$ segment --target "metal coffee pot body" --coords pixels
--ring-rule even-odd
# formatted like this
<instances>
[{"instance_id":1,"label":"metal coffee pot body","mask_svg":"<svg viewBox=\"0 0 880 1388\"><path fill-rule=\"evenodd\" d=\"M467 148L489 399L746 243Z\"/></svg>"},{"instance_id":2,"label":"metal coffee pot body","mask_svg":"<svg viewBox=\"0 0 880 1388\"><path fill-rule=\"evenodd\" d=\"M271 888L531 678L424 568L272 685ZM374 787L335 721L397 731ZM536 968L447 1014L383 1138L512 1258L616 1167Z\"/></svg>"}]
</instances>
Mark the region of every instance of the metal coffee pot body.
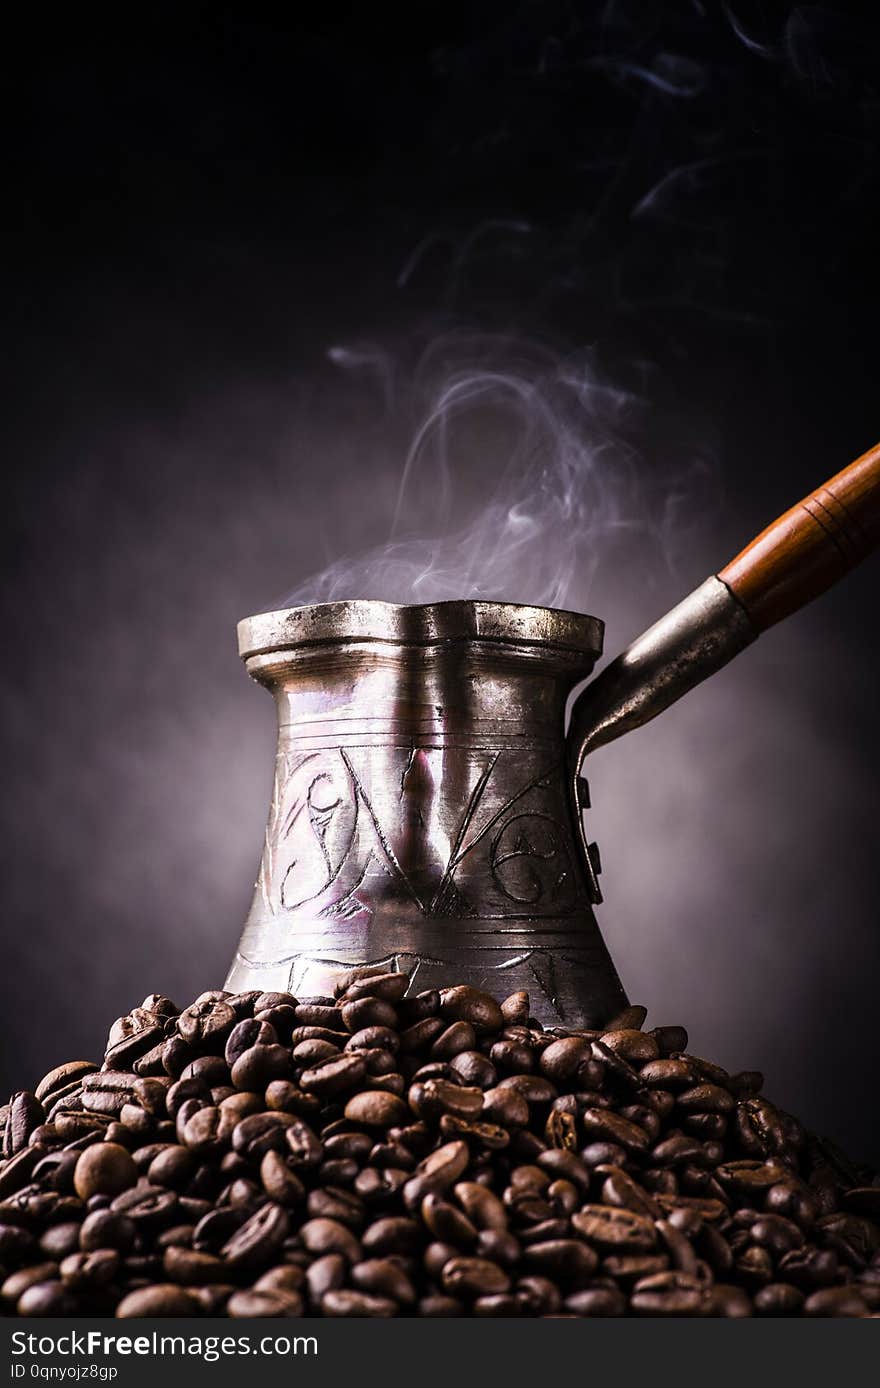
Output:
<instances>
[{"instance_id":1,"label":"metal coffee pot body","mask_svg":"<svg viewBox=\"0 0 880 1388\"><path fill-rule=\"evenodd\" d=\"M340 975L361 964L409 972L412 992L458 982L503 995L526 988L535 1014L547 1022L573 1025L606 1019L627 1001L591 910L599 895L597 851L585 843L576 795L587 783L571 779L563 732L566 700L573 687L589 675L602 647L603 623L592 617L533 607L460 601L413 607L358 600L264 614L243 621L239 628L240 651L251 676L271 690L277 703L279 732L275 778L262 861L250 914L227 981L229 989L288 990L299 996L330 995Z\"/></svg>"}]
</instances>

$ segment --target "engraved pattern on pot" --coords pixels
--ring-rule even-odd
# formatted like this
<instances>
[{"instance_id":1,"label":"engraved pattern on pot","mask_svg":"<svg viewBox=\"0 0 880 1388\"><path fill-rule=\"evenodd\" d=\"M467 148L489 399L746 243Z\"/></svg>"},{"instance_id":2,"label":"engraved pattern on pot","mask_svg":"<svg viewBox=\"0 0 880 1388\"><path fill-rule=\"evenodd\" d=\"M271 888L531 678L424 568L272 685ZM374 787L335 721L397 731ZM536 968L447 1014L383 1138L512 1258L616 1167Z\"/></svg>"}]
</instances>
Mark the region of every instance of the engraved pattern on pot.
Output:
<instances>
[{"instance_id":1,"label":"engraved pattern on pot","mask_svg":"<svg viewBox=\"0 0 880 1388\"><path fill-rule=\"evenodd\" d=\"M569 831L557 816L564 807L554 804L553 786L560 769L533 778L510 794L504 751L482 760L470 758L474 783L454 836L445 835L439 802L444 748L419 748L390 754L403 767L398 777L392 772L377 786L365 786L357 747L279 756L258 889L264 905L273 917L307 908L310 914L348 918L371 911L369 885L378 874L384 893L393 879L402 895L422 913L465 918L475 913L466 888L479 888L482 915L528 917L544 911L567 913L575 908L579 896L564 838ZM490 783L501 759L500 791Z\"/></svg>"}]
</instances>

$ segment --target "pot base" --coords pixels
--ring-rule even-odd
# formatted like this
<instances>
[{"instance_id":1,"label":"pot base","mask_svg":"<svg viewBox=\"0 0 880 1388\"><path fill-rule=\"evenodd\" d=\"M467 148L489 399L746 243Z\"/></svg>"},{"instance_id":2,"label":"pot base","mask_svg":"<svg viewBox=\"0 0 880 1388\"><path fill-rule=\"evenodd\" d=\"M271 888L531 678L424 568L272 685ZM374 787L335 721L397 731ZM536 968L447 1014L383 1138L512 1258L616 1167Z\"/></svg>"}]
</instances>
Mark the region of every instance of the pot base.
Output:
<instances>
[{"instance_id":1,"label":"pot base","mask_svg":"<svg viewBox=\"0 0 880 1388\"><path fill-rule=\"evenodd\" d=\"M357 966L410 973L409 995L449 985L449 979L502 996L524 988L531 996L531 1014L546 1026L597 1028L628 1004L626 995L592 914L573 928L571 919L516 926L507 921L493 929L490 921L452 922L447 919L408 925L403 930L377 921L358 942L350 922L322 925L313 931L297 930L296 951L257 960L248 956L248 931L243 937L224 986L231 991L291 991L296 997L331 996L343 975Z\"/></svg>"}]
</instances>

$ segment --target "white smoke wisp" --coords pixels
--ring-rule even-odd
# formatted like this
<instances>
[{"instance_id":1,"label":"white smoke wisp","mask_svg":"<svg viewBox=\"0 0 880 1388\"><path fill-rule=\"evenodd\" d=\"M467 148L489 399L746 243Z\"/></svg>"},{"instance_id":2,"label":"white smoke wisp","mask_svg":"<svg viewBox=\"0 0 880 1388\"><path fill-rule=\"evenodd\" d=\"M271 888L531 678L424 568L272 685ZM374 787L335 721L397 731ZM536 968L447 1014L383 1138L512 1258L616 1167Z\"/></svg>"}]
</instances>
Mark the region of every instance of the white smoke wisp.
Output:
<instances>
[{"instance_id":1,"label":"white smoke wisp","mask_svg":"<svg viewBox=\"0 0 880 1388\"><path fill-rule=\"evenodd\" d=\"M625 532L641 532L666 554L669 527L680 522L682 487L666 478L661 499L645 482L644 458L634 441L646 409L640 396L605 383L588 354L563 357L533 343L452 335L435 341L421 359L414 381L414 399L424 403L400 472L396 504L385 541L332 563L288 594L284 605L295 606L361 597L413 604L465 598L525 603L550 607L582 606L604 546ZM367 353L333 348L329 358L346 369L375 365Z\"/></svg>"}]
</instances>

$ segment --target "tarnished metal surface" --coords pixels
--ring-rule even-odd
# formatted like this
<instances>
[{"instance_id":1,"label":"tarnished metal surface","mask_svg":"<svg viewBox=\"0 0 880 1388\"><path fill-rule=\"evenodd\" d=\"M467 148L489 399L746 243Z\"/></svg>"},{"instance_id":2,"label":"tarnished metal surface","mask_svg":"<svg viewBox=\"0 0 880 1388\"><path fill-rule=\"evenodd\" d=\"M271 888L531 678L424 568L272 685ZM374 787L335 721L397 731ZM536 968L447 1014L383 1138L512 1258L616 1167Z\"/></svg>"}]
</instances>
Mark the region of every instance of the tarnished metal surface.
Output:
<instances>
[{"instance_id":1,"label":"tarnished metal surface","mask_svg":"<svg viewBox=\"0 0 880 1388\"><path fill-rule=\"evenodd\" d=\"M697 685L716 672L756 639L756 632L743 608L717 576L704 582L636 640L592 681L573 705L568 741L570 771L576 773L585 755L649 721Z\"/></svg>"},{"instance_id":2,"label":"tarnished metal surface","mask_svg":"<svg viewBox=\"0 0 880 1388\"><path fill-rule=\"evenodd\" d=\"M240 649L250 674L274 693L280 718L276 774L261 868L252 907L226 986L233 989L289 989L300 995L330 994L338 974L360 963L414 971L412 991L459 981L502 993L528 988L536 1015L549 1024L598 1025L626 1002L590 906L598 898L593 864L580 849L579 812L568 798L563 724L567 695L590 671L601 650L603 626L596 618L539 608L468 601L407 608L377 602L348 602L262 614L239 624Z\"/></svg>"}]
</instances>

